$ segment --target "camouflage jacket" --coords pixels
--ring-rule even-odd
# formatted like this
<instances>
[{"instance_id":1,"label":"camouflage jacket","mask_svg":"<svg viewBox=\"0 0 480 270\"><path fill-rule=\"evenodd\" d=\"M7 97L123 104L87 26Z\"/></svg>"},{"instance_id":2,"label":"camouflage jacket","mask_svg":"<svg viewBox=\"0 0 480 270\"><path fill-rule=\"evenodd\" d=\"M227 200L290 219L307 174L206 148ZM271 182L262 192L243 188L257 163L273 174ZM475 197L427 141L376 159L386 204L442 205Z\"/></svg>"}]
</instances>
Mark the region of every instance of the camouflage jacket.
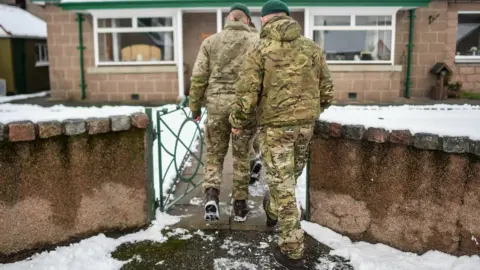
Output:
<instances>
[{"instance_id":1,"label":"camouflage jacket","mask_svg":"<svg viewBox=\"0 0 480 270\"><path fill-rule=\"evenodd\" d=\"M333 98L333 85L323 52L318 45L308 38L301 36L301 27L295 20L286 16L272 18L261 30L260 39L246 58L235 86L237 97L230 116L230 122L234 128L247 128L253 125L252 118L258 113L260 126L277 126L294 125L315 122L322 110L330 105Z\"/></svg>"},{"instance_id":2,"label":"camouflage jacket","mask_svg":"<svg viewBox=\"0 0 480 270\"><path fill-rule=\"evenodd\" d=\"M256 33L247 25L241 22L232 21L228 21L223 31L212 36L206 39L202 44L196 60L192 74L190 92L190 110L200 112L201 105L205 102L209 114L229 114L233 103L235 99L235 91L234 84L238 76L239 71L244 59L247 54L247 50L251 50L253 45L258 39L258 33Z\"/></svg>"}]
</instances>

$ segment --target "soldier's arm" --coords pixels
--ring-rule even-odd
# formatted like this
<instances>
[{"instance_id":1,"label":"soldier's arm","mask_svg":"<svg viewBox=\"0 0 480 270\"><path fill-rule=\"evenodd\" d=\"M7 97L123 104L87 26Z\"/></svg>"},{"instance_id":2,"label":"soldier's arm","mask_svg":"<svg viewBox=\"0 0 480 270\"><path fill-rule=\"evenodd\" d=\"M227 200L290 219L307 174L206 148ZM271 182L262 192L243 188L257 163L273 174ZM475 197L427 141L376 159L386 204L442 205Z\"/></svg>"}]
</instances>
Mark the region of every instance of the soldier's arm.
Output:
<instances>
[{"instance_id":1,"label":"soldier's arm","mask_svg":"<svg viewBox=\"0 0 480 270\"><path fill-rule=\"evenodd\" d=\"M245 59L235 85L236 93L236 100L232 108L230 118L229 120L233 128L239 129L250 128L253 124L253 120L256 116L256 110L259 94L263 80L263 71L261 61L261 54L258 43L254 46L253 50L248 53Z\"/></svg>"},{"instance_id":2,"label":"soldier's arm","mask_svg":"<svg viewBox=\"0 0 480 270\"><path fill-rule=\"evenodd\" d=\"M192 112L196 113L200 112L201 108L201 104L207 87L210 75L208 45L207 39L202 44L196 59L192 74L191 81L189 100L189 106Z\"/></svg>"},{"instance_id":3,"label":"soldier's arm","mask_svg":"<svg viewBox=\"0 0 480 270\"><path fill-rule=\"evenodd\" d=\"M334 88L333 83L328 66L326 62L325 54L321 50L320 59L320 83L319 87L320 91L320 103L321 109L322 111L328 108L331 104L333 100L334 94Z\"/></svg>"}]
</instances>

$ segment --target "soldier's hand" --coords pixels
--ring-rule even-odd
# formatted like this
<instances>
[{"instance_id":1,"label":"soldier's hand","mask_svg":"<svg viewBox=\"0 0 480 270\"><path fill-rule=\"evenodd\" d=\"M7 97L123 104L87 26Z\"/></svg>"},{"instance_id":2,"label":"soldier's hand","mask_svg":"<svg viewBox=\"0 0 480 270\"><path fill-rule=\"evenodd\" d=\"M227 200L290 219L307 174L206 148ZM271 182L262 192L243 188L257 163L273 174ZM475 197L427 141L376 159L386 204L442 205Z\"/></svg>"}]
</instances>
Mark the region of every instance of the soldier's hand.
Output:
<instances>
[{"instance_id":1,"label":"soldier's hand","mask_svg":"<svg viewBox=\"0 0 480 270\"><path fill-rule=\"evenodd\" d=\"M231 130L233 134L237 135L240 134L241 130L240 129L232 128L232 130Z\"/></svg>"}]
</instances>

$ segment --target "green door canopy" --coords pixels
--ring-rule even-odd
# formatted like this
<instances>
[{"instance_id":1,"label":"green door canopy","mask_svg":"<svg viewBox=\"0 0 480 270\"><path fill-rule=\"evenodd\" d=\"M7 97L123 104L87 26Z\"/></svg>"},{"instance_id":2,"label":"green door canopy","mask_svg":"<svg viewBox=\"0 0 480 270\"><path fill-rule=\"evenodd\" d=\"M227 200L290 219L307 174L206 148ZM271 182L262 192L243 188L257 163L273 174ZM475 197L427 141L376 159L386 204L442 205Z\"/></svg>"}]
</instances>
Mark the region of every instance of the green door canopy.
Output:
<instances>
[{"instance_id":1,"label":"green door canopy","mask_svg":"<svg viewBox=\"0 0 480 270\"><path fill-rule=\"evenodd\" d=\"M228 7L238 1L214 0L131 0L105 1L87 0L83 1L55 0L31 0L34 2L44 2L60 6L66 10L106 9L135 8L202 8L209 7L213 8ZM416 7L427 6L431 0L284 0L291 7L305 7L328 6L369 6L386 7L390 6L407 7ZM240 1L250 7L260 7L267 1L263 0L244 0Z\"/></svg>"}]
</instances>

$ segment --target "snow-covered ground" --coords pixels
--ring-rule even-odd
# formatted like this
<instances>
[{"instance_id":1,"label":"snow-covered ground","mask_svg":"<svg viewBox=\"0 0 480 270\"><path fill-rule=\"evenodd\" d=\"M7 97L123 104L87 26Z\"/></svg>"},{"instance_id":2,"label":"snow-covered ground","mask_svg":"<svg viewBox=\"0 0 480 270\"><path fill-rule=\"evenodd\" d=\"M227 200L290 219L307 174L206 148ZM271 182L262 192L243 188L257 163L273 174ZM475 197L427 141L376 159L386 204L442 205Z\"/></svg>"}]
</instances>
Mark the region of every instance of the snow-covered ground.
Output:
<instances>
[{"instance_id":1,"label":"snow-covered ground","mask_svg":"<svg viewBox=\"0 0 480 270\"><path fill-rule=\"evenodd\" d=\"M26 99L38 97L43 97L47 95L48 95L49 91L45 91L43 92L36 93L34 94L28 94L9 96L0 96L0 103L4 103L13 101L17 100L21 100Z\"/></svg>"},{"instance_id":2,"label":"snow-covered ground","mask_svg":"<svg viewBox=\"0 0 480 270\"><path fill-rule=\"evenodd\" d=\"M21 261L16 263L0 265L0 270L24 270L28 269L41 270L119 270L126 262L119 261L111 257L111 253L120 245L126 243L148 240L162 243L168 240L169 235L164 235L160 232L167 226L177 223L181 218L175 217L157 211L156 215L156 219L148 229L144 230L115 239L109 238L102 234L92 237L66 247L59 247L53 251L40 253L35 255L28 260Z\"/></svg>"},{"instance_id":3,"label":"snow-covered ground","mask_svg":"<svg viewBox=\"0 0 480 270\"><path fill-rule=\"evenodd\" d=\"M329 122L334 122L347 125L363 125L367 128L372 127L382 127L389 130L409 129L413 134L423 132L437 134L443 136L468 136L472 139L480 140L480 122L480 106L466 105L455 105L437 104L439 105L417 106L419 105L389 106L344 106L346 107L334 106L331 107L321 114L320 119Z\"/></svg>"},{"instance_id":4,"label":"snow-covered ground","mask_svg":"<svg viewBox=\"0 0 480 270\"><path fill-rule=\"evenodd\" d=\"M329 229L313 223L302 221L302 229L317 240L333 249L329 255L336 255L351 261L349 263L353 266L355 270L480 270L480 256L467 256L457 257L437 251L430 251L422 255L418 255L413 253L404 252L382 244L372 244L364 242L352 242L349 238L336 233ZM333 270L320 262L316 269L323 270Z\"/></svg>"}]
</instances>

